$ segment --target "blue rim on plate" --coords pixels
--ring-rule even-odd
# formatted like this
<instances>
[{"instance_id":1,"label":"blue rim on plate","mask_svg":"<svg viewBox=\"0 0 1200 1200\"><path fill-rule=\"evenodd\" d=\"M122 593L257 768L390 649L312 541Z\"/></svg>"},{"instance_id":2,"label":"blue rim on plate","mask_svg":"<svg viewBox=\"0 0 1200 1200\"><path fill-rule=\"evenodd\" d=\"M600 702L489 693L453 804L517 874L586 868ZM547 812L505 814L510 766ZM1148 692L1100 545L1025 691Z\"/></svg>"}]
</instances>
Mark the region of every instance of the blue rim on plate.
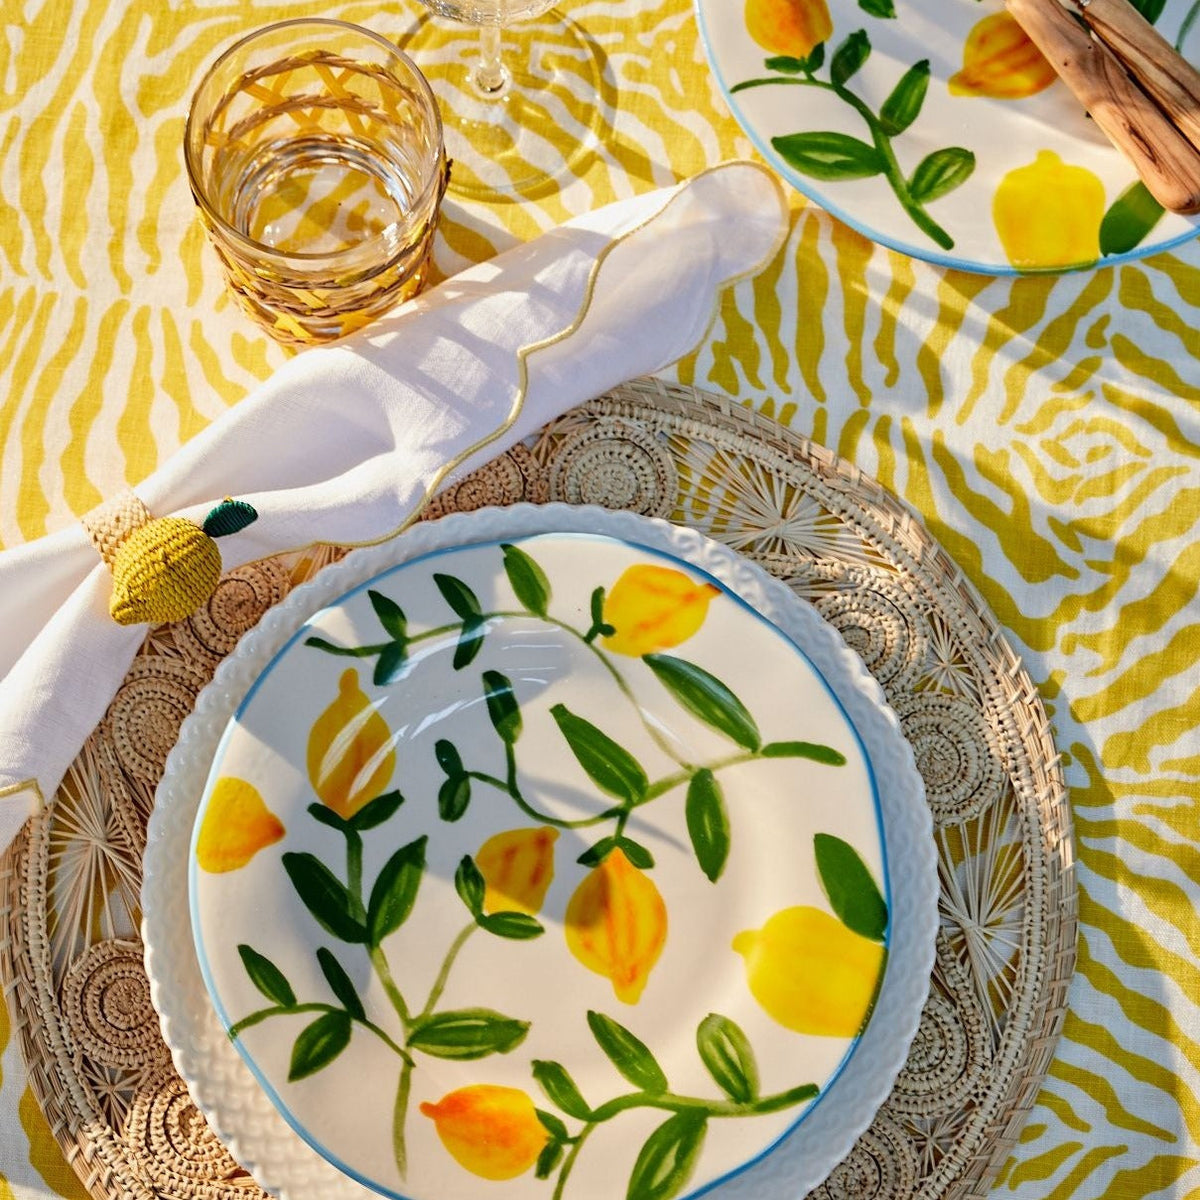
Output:
<instances>
[{"instance_id":1,"label":"blue rim on plate","mask_svg":"<svg viewBox=\"0 0 1200 1200\"><path fill-rule=\"evenodd\" d=\"M790 185L852 228L885 247L944 267L991 275L1058 273L1128 262L1180 246L1197 236L1200 218L1161 212L1122 155L1103 138L1041 57L1031 58L1027 41L1000 4L966 0L695 0L703 48L730 111L761 154ZM1198 47L1197 0L1133 0L1185 54ZM800 12L800 34L756 27L767 45L750 36L747 13Z\"/></svg>"},{"instance_id":2,"label":"blue rim on plate","mask_svg":"<svg viewBox=\"0 0 1200 1200\"><path fill-rule=\"evenodd\" d=\"M255 780L254 812L263 800L288 829L284 865L316 850L308 865L331 869L320 877L324 888L336 888L340 842L328 836L330 823L350 819L347 803L363 814L370 794L407 796L408 825L399 819L400 807L364 826L371 834L354 834L361 876L363 851L382 839L389 851L421 832L425 894L436 886L434 859L442 842L454 845L447 868L491 833L505 841L494 863L477 859L490 889L490 871L504 876L513 895L538 893L536 901L516 926L517 941L499 940L513 953L493 956L471 982L489 1003L502 975L518 980L519 993L498 1002L503 1011L544 991L556 992L545 1015L556 1016L573 1000L583 1033L582 1011L616 1013L594 1031L605 1053L592 1063L592 1079L579 1062L579 1035L569 1036L568 1024L523 1055L536 1061L562 1061L585 1094L603 1095L614 1061L627 1077L624 1099L652 1109L661 1104L652 1075L681 1079L695 1050L681 1054L674 1036L691 1009L700 1045L706 1004L719 1003L737 1016L720 1015L721 1032L709 1029L708 1054L736 1054L731 1062L710 1061L720 1085L707 1124L741 1104L726 1160L713 1163L709 1145L695 1150L696 1163L675 1168L680 1195L695 1196L762 1158L824 1099L859 1043L849 1029L805 1041L796 1037L790 1012L780 1012L787 1032L767 1021L761 1024L775 1033L775 1044L763 1043L763 1028L756 1028L757 1060L742 1029L747 1017L727 992L732 963L716 970L737 921L721 936L722 921L748 891L758 889L759 916L767 917L771 908L784 910L784 921L810 920L824 909L796 909L809 869L804 848L816 828L827 845L836 837L840 859L850 856L864 876L879 877L866 884L880 911L866 941L836 919L819 928L822 939L847 938L846 955L874 945L879 965L862 978L864 1004L870 1001L890 943L886 921L892 888L884 844L877 780L860 738L828 684L799 646L711 576L662 551L594 534L545 534L508 543L482 542L432 552L389 569L350 590L298 630L261 672L238 708L217 752L206 801L202 801L190 862L192 921L202 973L219 1015L261 1085L295 1131L340 1170L396 1200L411 1196L444 1197L456 1183L471 1189L478 1185L453 1173L453 1165L432 1146L421 1156L406 1153L409 1176L391 1177L359 1164L360 1134L371 1112L388 1109L393 1134L400 1120L408 1127L431 1072L438 1081L426 1104L451 1087L444 1059L489 1057L488 1063L462 1069L460 1083L483 1079L537 1092L527 1066L490 1060L497 1049L478 1025L468 1026L462 1042L422 1046L420 1018L412 1022L409 1050L417 1065L404 1079L406 1114L398 1116L392 1102L399 1063L390 1072L383 1049L367 1036L371 1051L340 1076L328 1043L336 1037L342 1050L350 1050L352 1022L335 1003L316 1016L282 1012L279 996L318 995L328 1004L325 984L336 984L339 1001L358 1014L355 1020L377 1032L397 1018L367 975L357 990L345 972L313 978L291 990L309 957L337 953L348 964L357 956L344 911L327 911L328 894L301 893L310 913L296 899L271 851L254 856L254 882L242 889L229 881L233 871L245 872L250 862L205 868L204 833L211 828L224 856L235 810L211 811L225 779ZM645 997L623 994L615 973L616 1004L603 984L584 1004L584 982L567 956L545 957L542 978L562 987L538 986L539 969L526 946L528 935L550 933L552 899L543 892L549 877L574 874L581 889L590 885L602 847L628 854L630 884L657 899L656 877L667 895L660 916L667 925L667 949L681 939L693 952L647 967L637 984L655 983ZM559 733L564 733L601 790L613 782L608 772L634 769L657 744L668 783L685 763L693 781L699 777L695 765L712 759L705 786L689 791L686 831L677 805L636 801L615 823L617 851L604 813L615 799L582 792L554 803L554 785L563 790L575 764L567 758L565 771L548 763ZM387 766L367 789L354 792L337 767L322 787L314 761L314 745L318 754L370 765L383 751ZM590 1186L574 1178L565 1195L605 1195L613 1172L629 1172L639 1142L629 1137L618 1147L610 1138L599 1179ZM481 772L464 775L455 742L478 766L497 754L502 739L511 747L508 797L497 779L480 788ZM390 982L393 991L407 985L418 959L436 944L424 927L408 947L386 938L399 967ZM577 713L557 731L536 724L551 687L560 698L569 693L600 724L596 726ZM330 1027L311 1073L328 1072L319 1087L308 1087L308 1101L295 1099L305 1088L291 1086L298 1054L311 1054L308 1034ZM501 700L507 707L495 730L489 730L471 689L480 670L489 683L488 706ZM331 1110L359 1103L364 1109L349 1132L320 1132ZM589 862L556 852L547 834L577 830ZM559 1160L546 1171L558 1188L566 1187L569 1170L579 1164L565 1133ZM839 903L850 876L844 862L824 886L828 897ZM437 770L426 776L413 766L420 753L444 758L440 770L449 772L439 787ZM504 1034L498 1051L508 1056L511 1020L487 1008L493 1028ZM652 1188L630 1185L630 1196L667 1194L666 1181L656 1173ZM630 621L634 638L603 634L605 620ZM344 708L334 680L351 681L352 693L363 705ZM689 841L693 844L682 856L684 869L672 879L665 860ZM766 972L778 972L779 963L764 961L781 950L775 945L753 950ZM249 963L232 952L239 935L258 944ZM514 1157L525 1175L531 1166L536 1137ZM646 1039L645 1046L614 1045L613 1037L629 1042L626 1021ZM663 686L634 690L651 665ZM791 716L782 720L765 710L786 696ZM328 714L335 711L354 736L328 730ZM304 810L319 796L320 825L306 823ZM763 742L768 728L795 734L795 740ZM603 689L617 679L632 710ZM286 895L283 921L270 922L281 888ZM465 917L452 895L442 894L438 906ZM466 945L460 934L453 953L456 977L467 964L457 952ZM377 677L387 653L387 681L366 683L369 665ZM306 749L292 726L314 722ZM442 792L454 811L438 813L430 801ZM601 580L610 582L607 598L596 598L591 585ZM643 1010L652 993L658 996L658 1020ZM597 677L573 687L574 677L589 666ZM307 769L287 779L287 767L307 757ZM539 1106L552 1112L559 1106L553 1096L537 1096ZM516 799L521 811L493 812L507 799ZM518 1035L532 1044L539 1030L536 1022ZM267 1013L269 1019L252 1027L246 1012ZM489 930L489 913L474 913L473 923ZM789 937L787 950L802 953L808 944ZM771 1128L758 1132L762 1119L744 1119L760 1109ZM816 1027L828 1018L824 1011L804 1017ZM324 635L332 634L353 644L334 648ZM853 920L857 902L851 899L839 907ZM794 1056L796 1080L779 1068ZM390 1084L379 1097L368 1099L377 1082ZM386 956L388 946L372 942L372 955ZM370 656L347 655L361 645L373 648ZM505 734L488 752L488 732ZM617 888L620 875L605 875L605 887ZM703 1110L667 1108L679 1118ZM571 942L571 905L567 903L565 929ZM556 611L574 616L577 628L555 616ZM543 887L529 887L530 864ZM797 1083L802 1075L805 1088L779 1088L781 1082ZM779 888L772 893L765 885L774 872ZM701 971L696 968L695 948L703 945ZM406 657L393 662L392 648L399 645ZM454 779L468 783L466 791L455 794ZM797 740L822 733L820 745ZM418 904L411 916L431 921ZM530 1132L541 1134L530 1108ZM767 661L773 668L768 681L760 667ZM310 706L302 703L310 691L319 693ZM782 1005L773 992L767 997L777 1011ZM824 744L826 739L845 748L845 754ZM519 737L509 729L514 720L522 726ZM484 1123L480 1112L472 1112L471 1123ZM566 1109L560 1115L569 1120L580 1114ZM673 790L681 793L687 785L678 779ZM638 746L637 759L628 757L630 746ZM484 616L479 616L475 600L484 602ZM715 666L720 675L695 671ZM468 1170L481 1167L467 1155ZM709 877L706 888L695 865ZM757 1063L764 1073L760 1094ZM860 847L874 870L858 857ZM450 982L443 964L440 982ZM762 735L752 711L764 722ZM576 772L576 788L586 778ZM551 1120L547 1133L562 1124ZM368 724L358 723L369 709Z\"/></svg>"}]
</instances>

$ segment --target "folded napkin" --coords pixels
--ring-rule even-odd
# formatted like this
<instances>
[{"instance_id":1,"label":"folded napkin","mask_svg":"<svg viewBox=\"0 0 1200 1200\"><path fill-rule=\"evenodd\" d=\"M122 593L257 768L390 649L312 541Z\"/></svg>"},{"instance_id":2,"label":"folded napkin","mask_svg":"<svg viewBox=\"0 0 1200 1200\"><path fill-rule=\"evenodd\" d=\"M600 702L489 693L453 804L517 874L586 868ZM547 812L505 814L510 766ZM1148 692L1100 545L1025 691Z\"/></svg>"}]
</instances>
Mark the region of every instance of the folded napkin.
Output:
<instances>
[{"instance_id":1,"label":"folded napkin","mask_svg":"<svg viewBox=\"0 0 1200 1200\"><path fill-rule=\"evenodd\" d=\"M604 207L444 282L355 336L299 355L184 446L134 490L153 516L179 515L198 524L225 496L250 503L259 517L219 543L223 569L315 543L348 545L378 542L398 534L439 486L473 469L569 408L628 379L662 369L696 346L711 323L721 287L761 269L778 250L788 227L783 196L772 176L752 163L729 163L679 185ZM147 625L118 625L108 613L113 577L82 524L0 553L0 848L6 847L44 797L49 798L110 703L146 634Z\"/></svg>"}]
</instances>

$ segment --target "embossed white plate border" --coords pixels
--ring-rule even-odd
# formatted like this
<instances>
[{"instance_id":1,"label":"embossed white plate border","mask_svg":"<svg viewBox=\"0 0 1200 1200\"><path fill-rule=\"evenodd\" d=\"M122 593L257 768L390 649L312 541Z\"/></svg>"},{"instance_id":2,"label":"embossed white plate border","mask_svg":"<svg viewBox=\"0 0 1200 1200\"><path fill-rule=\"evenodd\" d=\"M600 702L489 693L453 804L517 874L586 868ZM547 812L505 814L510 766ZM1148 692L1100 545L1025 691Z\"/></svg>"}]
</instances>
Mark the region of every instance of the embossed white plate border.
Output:
<instances>
[{"instance_id":1,"label":"embossed white plate border","mask_svg":"<svg viewBox=\"0 0 1200 1200\"><path fill-rule=\"evenodd\" d=\"M598 533L671 554L712 575L796 642L825 678L862 739L879 786L887 859L905 869L892 871L892 927L888 965L872 1022L822 1102L769 1154L704 1194L721 1200L768 1195L798 1199L828 1175L870 1123L905 1061L928 991L937 922L937 878L932 823L911 750L878 684L831 626L788 588L731 550L694 530L634 515L589 506L523 505L453 515L415 526L393 541L356 551L289 595L243 638L200 696L167 761L147 831L142 893L144 942L151 993L176 1068L214 1131L263 1187L287 1199L360 1200L375 1194L337 1170L292 1131L231 1044L209 1001L193 946L187 889L187 856L196 812L217 744L229 720L263 668L306 619L351 589L400 562L451 546L552 532Z\"/></svg>"}]
</instances>

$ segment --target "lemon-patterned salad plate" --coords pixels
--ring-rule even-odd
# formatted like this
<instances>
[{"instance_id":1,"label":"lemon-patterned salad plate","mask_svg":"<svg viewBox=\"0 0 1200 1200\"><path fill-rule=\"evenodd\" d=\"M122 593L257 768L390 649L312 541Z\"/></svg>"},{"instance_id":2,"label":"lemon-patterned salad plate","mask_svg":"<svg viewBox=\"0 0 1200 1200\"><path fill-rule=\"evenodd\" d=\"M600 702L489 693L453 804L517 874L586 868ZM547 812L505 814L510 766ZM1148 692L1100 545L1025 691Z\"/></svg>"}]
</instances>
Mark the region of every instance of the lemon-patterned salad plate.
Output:
<instances>
[{"instance_id":1,"label":"lemon-patterned salad plate","mask_svg":"<svg viewBox=\"0 0 1200 1200\"><path fill-rule=\"evenodd\" d=\"M478 1197L657 1200L762 1187L762 1173L812 1187L848 1149L890 1087L916 1027L932 960L936 888L929 820L910 752L877 686L837 635L784 587L701 535L629 515L548 505L450 517L348 558L290 597L234 654L200 702L166 774L148 850L148 889L180 851L186 856L190 912L148 917L151 975L169 1043L208 1117L265 1185L289 1195L374 1193L417 1200L474 1200ZM180 998L180 975L204 978L211 1008ZM177 946L181 926L195 940L191 963Z\"/></svg>"},{"instance_id":2,"label":"lemon-patterned salad plate","mask_svg":"<svg viewBox=\"0 0 1200 1200\"><path fill-rule=\"evenodd\" d=\"M1198 219L1162 211L1122 155L1109 144L999 0L696 0L705 51L732 111L760 151L792 185L848 224L890 248L951 267L996 274L1067 270L1116 263L1177 245L1196 235ZM1200 56L1200 0L1129 0L1188 58Z\"/></svg>"}]
</instances>

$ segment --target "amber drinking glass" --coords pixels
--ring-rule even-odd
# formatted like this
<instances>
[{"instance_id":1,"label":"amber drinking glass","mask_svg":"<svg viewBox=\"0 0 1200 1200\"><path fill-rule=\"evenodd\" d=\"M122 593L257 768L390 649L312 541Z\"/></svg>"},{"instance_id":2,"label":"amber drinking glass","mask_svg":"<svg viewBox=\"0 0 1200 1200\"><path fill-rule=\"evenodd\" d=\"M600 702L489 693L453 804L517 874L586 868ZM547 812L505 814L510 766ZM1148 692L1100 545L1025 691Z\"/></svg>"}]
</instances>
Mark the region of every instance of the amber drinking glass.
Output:
<instances>
[{"instance_id":1,"label":"amber drinking glass","mask_svg":"<svg viewBox=\"0 0 1200 1200\"><path fill-rule=\"evenodd\" d=\"M302 345L334 339L355 330L419 290L425 278L448 169L439 110L425 77L401 50L373 32L336 20L298 19L269 26L237 42L216 60L196 90L185 131L185 158L190 184L204 224L239 304L277 340Z\"/></svg>"}]
</instances>

